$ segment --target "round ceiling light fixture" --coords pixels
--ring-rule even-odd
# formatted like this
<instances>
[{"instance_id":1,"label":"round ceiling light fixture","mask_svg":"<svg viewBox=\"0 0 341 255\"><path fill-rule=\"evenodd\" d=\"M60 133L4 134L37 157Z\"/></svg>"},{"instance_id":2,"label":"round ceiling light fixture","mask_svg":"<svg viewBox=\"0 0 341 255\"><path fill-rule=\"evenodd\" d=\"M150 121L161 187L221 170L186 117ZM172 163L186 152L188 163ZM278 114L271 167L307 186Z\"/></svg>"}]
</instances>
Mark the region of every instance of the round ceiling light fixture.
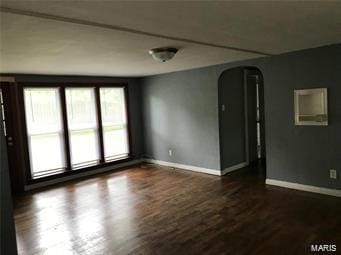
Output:
<instances>
[{"instance_id":1,"label":"round ceiling light fixture","mask_svg":"<svg viewBox=\"0 0 341 255\"><path fill-rule=\"evenodd\" d=\"M179 49L170 47L165 47L163 48L156 48L149 50L149 54L153 57L154 60L161 62L165 62L173 58Z\"/></svg>"}]
</instances>

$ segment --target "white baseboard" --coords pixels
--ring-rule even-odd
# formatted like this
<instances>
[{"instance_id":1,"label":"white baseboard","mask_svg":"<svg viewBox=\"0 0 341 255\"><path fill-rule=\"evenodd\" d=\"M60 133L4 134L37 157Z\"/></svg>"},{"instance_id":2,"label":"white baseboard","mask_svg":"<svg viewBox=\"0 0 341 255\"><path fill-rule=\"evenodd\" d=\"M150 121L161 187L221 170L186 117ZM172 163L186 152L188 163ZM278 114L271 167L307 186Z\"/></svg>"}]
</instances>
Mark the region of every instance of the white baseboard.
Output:
<instances>
[{"instance_id":1,"label":"white baseboard","mask_svg":"<svg viewBox=\"0 0 341 255\"><path fill-rule=\"evenodd\" d=\"M197 172L215 175L221 176L221 171L219 170L204 168L188 165L181 164L170 162L163 161L151 159L143 159L144 162L156 164L164 166L172 167Z\"/></svg>"},{"instance_id":2,"label":"white baseboard","mask_svg":"<svg viewBox=\"0 0 341 255\"><path fill-rule=\"evenodd\" d=\"M121 163L113 166L109 166L98 169L88 171L63 177L54 179L53 180L45 181L33 184L23 186L25 191L32 190L38 188L44 187L50 185L59 183L75 179L82 177L89 176L101 173L108 172L112 170L128 166L139 164L143 162L141 159L136 159L138 160L133 160Z\"/></svg>"},{"instance_id":3,"label":"white baseboard","mask_svg":"<svg viewBox=\"0 0 341 255\"><path fill-rule=\"evenodd\" d=\"M333 189L326 188L308 185L306 185L295 183L290 182L282 181L271 179L266 179L266 184L271 185L283 187L293 189L299 190L316 193L333 196L340 197L341 197L341 190Z\"/></svg>"},{"instance_id":4,"label":"white baseboard","mask_svg":"<svg viewBox=\"0 0 341 255\"><path fill-rule=\"evenodd\" d=\"M221 175L224 175L228 173L239 169L245 167L249 165L249 163L248 162L245 162L238 164L224 169L221 171Z\"/></svg>"}]
</instances>

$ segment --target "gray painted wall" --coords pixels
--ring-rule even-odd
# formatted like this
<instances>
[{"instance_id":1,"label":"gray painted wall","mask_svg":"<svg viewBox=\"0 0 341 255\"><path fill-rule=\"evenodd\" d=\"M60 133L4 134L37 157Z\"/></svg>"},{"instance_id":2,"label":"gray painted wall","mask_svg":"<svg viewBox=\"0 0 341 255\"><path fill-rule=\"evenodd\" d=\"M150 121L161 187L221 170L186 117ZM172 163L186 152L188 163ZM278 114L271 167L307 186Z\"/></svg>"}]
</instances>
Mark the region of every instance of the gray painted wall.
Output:
<instances>
[{"instance_id":1,"label":"gray painted wall","mask_svg":"<svg viewBox=\"0 0 341 255\"><path fill-rule=\"evenodd\" d=\"M142 80L143 115L144 121L145 153L149 156L156 159L208 168L220 169L218 117L218 80L221 73L227 69L239 66L253 66L258 68L263 72L264 81L265 119L267 162L267 178L333 188L341 188L340 179L336 180L329 179L329 168L336 168L341 175L341 150L338 149L341 143L341 86L341 44L339 44L270 57L232 63L148 77ZM314 127L294 126L293 92L295 88L312 88L315 87L329 87L329 107L330 125L326 127ZM173 157L168 157L168 148L174 148L174 153Z\"/></svg>"},{"instance_id":2,"label":"gray painted wall","mask_svg":"<svg viewBox=\"0 0 341 255\"><path fill-rule=\"evenodd\" d=\"M340 174L341 166L341 99L341 44L333 46L287 54L272 58L268 65L264 66L263 71L265 83L266 142L268 178L332 188L341 188ZM326 127L312 126L294 126L294 101L293 90L300 88L313 88L324 87L329 88L329 113L330 125ZM339 179L335 180L329 178L329 168L338 169Z\"/></svg>"},{"instance_id":3,"label":"gray painted wall","mask_svg":"<svg viewBox=\"0 0 341 255\"><path fill-rule=\"evenodd\" d=\"M220 110L219 111L220 156L221 160L221 168L224 169L247 161L246 155L245 130L246 120L245 122L244 91L244 68L235 68L224 72L223 72L218 81L218 90ZM222 105L225 105L225 111L222 111Z\"/></svg>"},{"instance_id":4,"label":"gray painted wall","mask_svg":"<svg viewBox=\"0 0 341 255\"><path fill-rule=\"evenodd\" d=\"M220 169L219 156L218 118L217 103L218 98L217 89L217 75L214 68L209 68L203 72L197 69L188 71L155 76L144 79L142 93L144 114L145 144L145 156L160 160L214 169ZM168 149L173 149L173 155L169 156Z\"/></svg>"},{"instance_id":5,"label":"gray painted wall","mask_svg":"<svg viewBox=\"0 0 341 255\"><path fill-rule=\"evenodd\" d=\"M0 160L1 164L0 171L0 198L1 196L0 205L1 209L0 213L1 217L0 221L1 233L1 244L0 254L13 255L17 254L17 250L13 212L12 198L10 184L8 168L6 143L3 133L2 121L0 121L0 141L1 145L0 150Z\"/></svg>"}]
</instances>

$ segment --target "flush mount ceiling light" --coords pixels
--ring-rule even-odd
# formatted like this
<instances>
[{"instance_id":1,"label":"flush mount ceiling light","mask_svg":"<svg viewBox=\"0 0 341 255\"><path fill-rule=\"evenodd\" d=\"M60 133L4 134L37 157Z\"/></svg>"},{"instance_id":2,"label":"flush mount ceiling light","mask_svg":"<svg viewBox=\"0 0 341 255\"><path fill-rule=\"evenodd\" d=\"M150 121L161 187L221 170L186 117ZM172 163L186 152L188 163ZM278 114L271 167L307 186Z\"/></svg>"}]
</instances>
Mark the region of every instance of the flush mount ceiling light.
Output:
<instances>
[{"instance_id":1,"label":"flush mount ceiling light","mask_svg":"<svg viewBox=\"0 0 341 255\"><path fill-rule=\"evenodd\" d=\"M165 62L173 58L177 52L178 50L179 49L168 47L164 47L166 48L157 48L149 50L149 54L154 58L154 60L161 62Z\"/></svg>"}]
</instances>

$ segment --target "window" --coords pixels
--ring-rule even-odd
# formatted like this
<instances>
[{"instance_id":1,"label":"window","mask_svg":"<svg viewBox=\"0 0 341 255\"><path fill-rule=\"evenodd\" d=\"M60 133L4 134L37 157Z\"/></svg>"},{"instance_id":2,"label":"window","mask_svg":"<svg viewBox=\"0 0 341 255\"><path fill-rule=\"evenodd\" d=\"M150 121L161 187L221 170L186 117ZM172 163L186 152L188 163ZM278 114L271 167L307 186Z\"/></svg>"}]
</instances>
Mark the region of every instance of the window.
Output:
<instances>
[{"instance_id":1,"label":"window","mask_svg":"<svg viewBox=\"0 0 341 255\"><path fill-rule=\"evenodd\" d=\"M100 92L101 110L103 131L104 147L105 160L109 161L116 158L124 157L128 155L127 123L126 118L126 110L124 94L124 88L100 88Z\"/></svg>"},{"instance_id":2,"label":"window","mask_svg":"<svg viewBox=\"0 0 341 255\"><path fill-rule=\"evenodd\" d=\"M33 178L60 172L66 167L65 160L64 146L62 124L61 120L60 99L59 88L26 88L24 92L25 108L27 129L29 152L31 167L31 174Z\"/></svg>"},{"instance_id":3,"label":"window","mask_svg":"<svg viewBox=\"0 0 341 255\"><path fill-rule=\"evenodd\" d=\"M38 178L56 174L69 172L129 157L130 152L128 134L128 121L126 107L126 98L125 87L114 87L94 85L83 85L76 87L71 84L59 86L49 85L45 87L39 87L34 84L23 88L24 108L26 121L30 171L30 178Z\"/></svg>"},{"instance_id":4,"label":"window","mask_svg":"<svg viewBox=\"0 0 341 255\"><path fill-rule=\"evenodd\" d=\"M95 100L94 88L67 88L65 92L66 93L67 111L67 117L69 130L71 154L71 162L73 168L78 168L87 165L97 164L99 161L98 137L97 120Z\"/></svg>"},{"instance_id":5,"label":"window","mask_svg":"<svg viewBox=\"0 0 341 255\"><path fill-rule=\"evenodd\" d=\"M295 102L295 125L301 125L328 126L328 105L327 88L315 88L313 89L302 89L294 91Z\"/></svg>"}]
</instances>

